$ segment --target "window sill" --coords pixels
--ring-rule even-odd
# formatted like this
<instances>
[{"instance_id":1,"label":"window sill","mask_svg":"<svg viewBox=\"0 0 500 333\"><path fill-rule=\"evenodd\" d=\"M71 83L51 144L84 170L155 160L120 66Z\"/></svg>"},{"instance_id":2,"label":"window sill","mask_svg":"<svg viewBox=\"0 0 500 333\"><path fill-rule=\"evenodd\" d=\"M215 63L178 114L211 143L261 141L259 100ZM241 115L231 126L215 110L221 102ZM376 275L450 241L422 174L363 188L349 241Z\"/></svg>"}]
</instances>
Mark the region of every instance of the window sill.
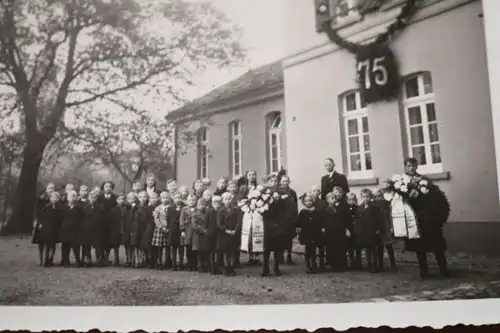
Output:
<instances>
[{"instance_id":1,"label":"window sill","mask_svg":"<svg viewBox=\"0 0 500 333\"><path fill-rule=\"evenodd\" d=\"M377 177L373 177L375 178L357 179L348 179L348 182L349 186L365 186L378 185L379 183L379 178Z\"/></svg>"},{"instance_id":2,"label":"window sill","mask_svg":"<svg viewBox=\"0 0 500 333\"><path fill-rule=\"evenodd\" d=\"M434 181L446 180L450 180L451 178L451 173L448 171L444 171L442 172L436 172L424 174L421 174Z\"/></svg>"}]
</instances>

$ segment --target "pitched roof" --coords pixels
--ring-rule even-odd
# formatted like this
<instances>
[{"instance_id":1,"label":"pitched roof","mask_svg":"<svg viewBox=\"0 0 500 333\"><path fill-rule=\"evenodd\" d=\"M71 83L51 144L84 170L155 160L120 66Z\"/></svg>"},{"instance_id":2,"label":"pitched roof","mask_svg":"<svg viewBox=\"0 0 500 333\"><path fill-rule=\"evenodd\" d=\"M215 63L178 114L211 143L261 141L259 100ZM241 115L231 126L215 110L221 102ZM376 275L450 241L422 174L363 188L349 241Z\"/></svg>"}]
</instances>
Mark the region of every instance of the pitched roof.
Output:
<instances>
[{"instance_id":1,"label":"pitched roof","mask_svg":"<svg viewBox=\"0 0 500 333\"><path fill-rule=\"evenodd\" d=\"M276 85L283 84L283 70L281 60L247 71L248 72L232 80L225 84L214 89L207 94L192 101L182 107L170 112L166 117L172 120L186 114L199 112L208 108L217 106L248 93L256 91L260 89L271 87Z\"/></svg>"}]
</instances>

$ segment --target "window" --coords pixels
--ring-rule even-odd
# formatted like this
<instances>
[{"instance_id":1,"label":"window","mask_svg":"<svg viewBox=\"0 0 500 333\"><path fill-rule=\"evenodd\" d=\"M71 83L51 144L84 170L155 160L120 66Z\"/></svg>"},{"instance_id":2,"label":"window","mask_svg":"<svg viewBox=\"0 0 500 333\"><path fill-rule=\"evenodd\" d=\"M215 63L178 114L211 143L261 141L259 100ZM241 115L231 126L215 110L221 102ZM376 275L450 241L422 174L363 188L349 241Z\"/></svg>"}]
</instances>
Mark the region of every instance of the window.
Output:
<instances>
[{"instance_id":1,"label":"window","mask_svg":"<svg viewBox=\"0 0 500 333\"><path fill-rule=\"evenodd\" d=\"M233 177L237 177L241 176L242 172L242 158L241 145L242 139L241 130L242 126L240 121L233 121L230 125L230 134L231 164L231 170Z\"/></svg>"},{"instance_id":2,"label":"window","mask_svg":"<svg viewBox=\"0 0 500 333\"><path fill-rule=\"evenodd\" d=\"M199 178L208 178L208 145L207 128L201 128L198 132L198 168Z\"/></svg>"},{"instance_id":3,"label":"window","mask_svg":"<svg viewBox=\"0 0 500 333\"><path fill-rule=\"evenodd\" d=\"M269 117L268 138L269 164L269 172L278 172L283 166L283 162L282 147L283 149L282 138L283 128L282 121L282 117L280 112L275 112Z\"/></svg>"},{"instance_id":4,"label":"window","mask_svg":"<svg viewBox=\"0 0 500 333\"><path fill-rule=\"evenodd\" d=\"M357 8L356 4L356 0L340 0L336 1L331 1L332 7L332 14L333 22L336 24L348 23L354 18L359 17L359 14L356 9Z\"/></svg>"},{"instance_id":5,"label":"window","mask_svg":"<svg viewBox=\"0 0 500 333\"><path fill-rule=\"evenodd\" d=\"M362 100L359 91L355 91L344 94L341 98L344 124L345 145L349 178L360 179L373 177L370 142L369 126L367 110L367 106L364 100Z\"/></svg>"},{"instance_id":6,"label":"window","mask_svg":"<svg viewBox=\"0 0 500 333\"><path fill-rule=\"evenodd\" d=\"M430 73L426 72L411 77L406 80L404 84L404 101L403 101L408 142L408 151L410 157L415 157L419 163L419 171L423 173L442 172L442 163L440 151L440 145L433 87Z\"/></svg>"}]
</instances>

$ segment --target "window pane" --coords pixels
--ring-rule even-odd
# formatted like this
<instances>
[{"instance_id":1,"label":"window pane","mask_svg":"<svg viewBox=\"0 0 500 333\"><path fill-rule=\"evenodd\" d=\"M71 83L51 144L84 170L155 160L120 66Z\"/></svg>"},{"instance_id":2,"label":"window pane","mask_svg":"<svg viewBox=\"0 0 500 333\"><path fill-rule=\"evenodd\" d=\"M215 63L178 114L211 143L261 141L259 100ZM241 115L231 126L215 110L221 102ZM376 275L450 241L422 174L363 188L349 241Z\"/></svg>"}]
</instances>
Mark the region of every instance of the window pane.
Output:
<instances>
[{"instance_id":1,"label":"window pane","mask_svg":"<svg viewBox=\"0 0 500 333\"><path fill-rule=\"evenodd\" d=\"M426 157L425 154L425 148L424 146L421 146L417 147L413 147L412 149L413 157L415 157L420 165L426 165L427 163Z\"/></svg>"},{"instance_id":2,"label":"window pane","mask_svg":"<svg viewBox=\"0 0 500 333\"><path fill-rule=\"evenodd\" d=\"M352 171L361 171L361 159L359 154L354 154L356 155L350 155L351 172Z\"/></svg>"},{"instance_id":3,"label":"window pane","mask_svg":"<svg viewBox=\"0 0 500 333\"><path fill-rule=\"evenodd\" d=\"M370 153L366 153L365 156L366 171L367 170L372 170L372 166L371 155Z\"/></svg>"},{"instance_id":4,"label":"window pane","mask_svg":"<svg viewBox=\"0 0 500 333\"><path fill-rule=\"evenodd\" d=\"M419 126L418 127L414 127L410 128L411 140L411 144L414 145L424 144L423 126Z\"/></svg>"},{"instance_id":5,"label":"window pane","mask_svg":"<svg viewBox=\"0 0 500 333\"><path fill-rule=\"evenodd\" d=\"M346 111L352 111L357 109L356 104L356 93L350 93L344 97L345 99L345 103Z\"/></svg>"},{"instance_id":6,"label":"window pane","mask_svg":"<svg viewBox=\"0 0 500 333\"><path fill-rule=\"evenodd\" d=\"M277 172L278 170L278 161L277 159L273 159L272 162L272 168L271 172Z\"/></svg>"},{"instance_id":7,"label":"window pane","mask_svg":"<svg viewBox=\"0 0 500 333\"><path fill-rule=\"evenodd\" d=\"M428 126L429 128L429 135L430 141L431 143L435 142L439 142L438 128L437 123L433 123Z\"/></svg>"},{"instance_id":8,"label":"window pane","mask_svg":"<svg viewBox=\"0 0 500 333\"><path fill-rule=\"evenodd\" d=\"M432 162L435 163L440 163L442 162L440 152L440 148L439 144L433 144L435 145L431 145L431 150Z\"/></svg>"},{"instance_id":9,"label":"window pane","mask_svg":"<svg viewBox=\"0 0 500 333\"><path fill-rule=\"evenodd\" d=\"M361 94L359 94L360 98L361 106L359 107L363 108L367 107L365 106L367 105L365 100Z\"/></svg>"},{"instance_id":10,"label":"window pane","mask_svg":"<svg viewBox=\"0 0 500 333\"><path fill-rule=\"evenodd\" d=\"M237 152L234 156L234 160L235 164L239 164L240 160L240 154L238 153Z\"/></svg>"},{"instance_id":11,"label":"window pane","mask_svg":"<svg viewBox=\"0 0 500 333\"><path fill-rule=\"evenodd\" d=\"M427 104L426 105L427 117L427 121L429 122L436 121L436 117L435 104L433 103L429 103Z\"/></svg>"},{"instance_id":12,"label":"window pane","mask_svg":"<svg viewBox=\"0 0 500 333\"><path fill-rule=\"evenodd\" d=\"M340 17L344 17L348 15L349 11L349 5L347 0L340 0L336 8L337 15Z\"/></svg>"},{"instance_id":13,"label":"window pane","mask_svg":"<svg viewBox=\"0 0 500 333\"><path fill-rule=\"evenodd\" d=\"M365 134L363 137L363 144L365 152L368 151L370 151L370 138L369 134Z\"/></svg>"},{"instance_id":14,"label":"window pane","mask_svg":"<svg viewBox=\"0 0 500 333\"><path fill-rule=\"evenodd\" d=\"M235 165L235 169L234 171L235 175L240 175L240 169L239 164L237 164Z\"/></svg>"},{"instance_id":15,"label":"window pane","mask_svg":"<svg viewBox=\"0 0 500 333\"><path fill-rule=\"evenodd\" d=\"M276 134L272 134L271 137L271 145L274 146L275 146L277 142L277 138Z\"/></svg>"},{"instance_id":16,"label":"window pane","mask_svg":"<svg viewBox=\"0 0 500 333\"><path fill-rule=\"evenodd\" d=\"M433 89L431 76L430 73L424 73L423 75L422 73L423 84L424 94L428 94L433 93Z\"/></svg>"},{"instance_id":17,"label":"window pane","mask_svg":"<svg viewBox=\"0 0 500 333\"><path fill-rule=\"evenodd\" d=\"M271 128L276 129L280 127L281 125L281 115L277 115L272 124Z\"/></svg>"},{"instance_id":18,"label":"window pane","mask_svg":"<svg viewBox=\"0 0 500 333\"><path fill-rule=\"evenodd\" d=\"M234 149L235 151L239 151L240 146L239 143L240 143L239 140L235 140L233 141Z\"/></svg>"},{"instance_id":19,"label":"window pane","mask_svg":"<svg viewBox=\"0 0 500 333\"><path fill-rule=\"evenodd\" d=\"M360 151L359 141L358 136L353 137L349 138L349 152L352 153L356 153Z\"/></svg>"},{"instance_id":20,"label":"window pane","mask_svg":"<svg viewBox=\"0 0 500 333\"><path fill-rule=\"evenodd\" d=\"M419 106L414 106L416 107L412 107L408 108L408 113L409 123L410 125L421 124L422 122L422 117Z\"/></svg>"},{"instance_id":21,"label":"window pane","mask_svg":"<svg viewBox=\"0 0 500 333\"><path fill-rule=\"evenodd\" d=\"M349 119L348 122L348 135L353 135L358 134L358 123L357 119Z\"/></svg>"},{"instance_id":22,"label":"window pane","mask_svg":"<svg viewBox=\"0 0 500 333\"><path fill-rule=\"evenodd\" d=\"M234 136L238 136L239 134L239 122L234 122L233 125L233 134Z\"/></svg>"},{"instance_id":23,"label":"window pane","mask_svg":"<svg viewBox=\"0 0 500 333\"><path fill-rule=\"evenodd\" d=\"M420 95L419 91L418 82L418 77L416 76L407 80L405 84L405 88L406 98L410 98L415 97Z\"/></svg>"},{"instance_id":24,"label":"window pane","mask_svg":"<svg viewBox=\"0 0 500 333\"><path fill-rule=\"evenodd\" d=\"M362 129L363 133L367 133L369 132L368 117L364 116L366 117L362 117Z\"/></svg>"},{"instance_id":25,"label":"window pane","mask_svg":"<svg viewBox=\"0 0 500 333\"><path fill-rule=\"evenodd\" d=\"M278 151L277 146L273 146L271 150L271 155L272 159L276 159L278 156Z\"/></svg>"}]
</instances>

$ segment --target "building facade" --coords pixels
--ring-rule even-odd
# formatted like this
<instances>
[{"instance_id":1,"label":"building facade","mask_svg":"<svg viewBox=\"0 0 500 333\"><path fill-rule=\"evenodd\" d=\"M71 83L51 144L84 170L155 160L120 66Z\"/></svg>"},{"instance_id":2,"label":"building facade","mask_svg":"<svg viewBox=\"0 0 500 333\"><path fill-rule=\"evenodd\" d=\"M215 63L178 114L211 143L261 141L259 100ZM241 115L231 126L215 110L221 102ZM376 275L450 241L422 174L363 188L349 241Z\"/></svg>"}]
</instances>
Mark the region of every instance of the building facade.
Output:
<instances>
[{"instance_id":1,"label":"building facade","mask_svg":"<svg viewBox=\"0 0 500 333\"><path fill-rule=\"evenodd\" d=\"M448 195L453 210L445 230L451 249L458 251L499 252L495 243L500 237L500 213L498 189L498 174L495 157L495 143L490 96L482 1L452 0L423 0L410 25L390 45L399 60L399 70L402 76L400 99L392 102L381 102L368 105L361 100L356 81L356 57L330 41L324 33L318 32L318 20L315 14L319 1L295 1L293 6L287 7L286 17L287 45L288 54L283 61L284 66L288 170L297 190L302 191L317 183L323 172L323 158L329 156L335 160L339 171L347 175L352 190L357 193L363 187L376 188L381 181L395 173L402 173L404 157L415 156L421 164L419 171L433 179ZM363 17L354 10L349 10L358 1L344 0L331 8L341 35L357 42L370 41L394 20L406 1L386 1L378 11Z\"/></svg>"},{"instance_id":2,"label":"building facade","mask_svg":"<svg viewBox=\"0 0 500 333\"><path fill-rule=\"evenodd\" d=\"M232 178L242 176L249 169L255 170L260 178L269 173L285 167L286 156L285 117L284 107L283 72L281 62L279 61L252 70L179 109L170 113L167 118L177 125L176 177L179 184L190 186L196 178L211 178L213 185L221 177ZM191 133L192 139L182 138L183 133Z\"/></svg>"}]
</instances>

